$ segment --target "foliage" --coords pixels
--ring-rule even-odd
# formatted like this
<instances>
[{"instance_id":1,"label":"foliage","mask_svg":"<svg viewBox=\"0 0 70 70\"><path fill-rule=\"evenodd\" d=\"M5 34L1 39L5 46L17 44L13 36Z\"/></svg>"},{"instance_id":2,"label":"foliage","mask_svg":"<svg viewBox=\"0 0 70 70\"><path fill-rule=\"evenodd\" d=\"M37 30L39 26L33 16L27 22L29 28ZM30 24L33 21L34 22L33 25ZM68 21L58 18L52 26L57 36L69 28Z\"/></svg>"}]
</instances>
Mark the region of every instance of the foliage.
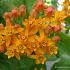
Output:
<instances>
[{"instance_id":1,"label":"foliage","mask_svg":"<svg viewBox=\"0 0 70 70\"><path fill-rule=\"evenodd\" d=\"M69 37L65 34L62 33L60 34L61 40L58 45L59 45L59 55L58 53L60 60L60 61L54 64L52 68L52 70L60 70L58 69L63 70L70 70L69 66L70 68L70 53L69 55L70 47L70 37ZM58 68L61 67L63 68ZM64 67L65 67L65 68L64 69ZM67 67L68 67L68 68L67 69Z\"/></svg>"}]
</instances>

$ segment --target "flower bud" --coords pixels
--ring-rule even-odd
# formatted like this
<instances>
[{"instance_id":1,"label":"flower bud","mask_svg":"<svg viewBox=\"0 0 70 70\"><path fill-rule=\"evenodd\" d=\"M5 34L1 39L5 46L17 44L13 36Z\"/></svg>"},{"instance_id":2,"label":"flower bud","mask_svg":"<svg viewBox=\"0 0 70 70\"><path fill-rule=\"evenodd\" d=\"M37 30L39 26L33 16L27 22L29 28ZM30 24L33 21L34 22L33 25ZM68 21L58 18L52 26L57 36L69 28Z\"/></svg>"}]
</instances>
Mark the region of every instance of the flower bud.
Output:
<instances>
[{"instance_id":1,"label":"flower bud","mask_svg":"<svg viewBox=\"0 0 70 70\"><path fill-rule=\"evenodd\" d=\"M57 43L59 40L60 42L60 37L58 36L54 36L53 39L53 41Z\"/></svg>"},{"instance_id":2,"label":"flower bud","mask_svg":"<svg viewBox=\"0 0 70 70\"><path fill-rule=\"evenodd\" d=\"M20 16L24 16L26 12L26 9L24 5L21 5L19 8L19 9L20 14L19 12Z\"/></svg>"},{"instance_id":3,"label":"flower bud","mask_svg":"<svg viewBox=\"0 0 70 70\"><path fill-rule=\"evenodd\" d=\"M53 11L53 7L51 6L47 8L47 12L48 12L52 13Z\"/></svg>"},{"instance_id":4,"label":"flower bud","mask_svg":"<svg viewBox=\"0 0 70 70\"><path fill-rule=\"evenodd\" d=\"M9 13L7 12L5 12L3 16L4 20L5 19L9 18Z\"/></svg>"},{"instance_id":5,"label":"flower bud","mask_svg":"<svg viewBox=\"0 0 70 70\"><path fill-rule=\"evenodd\" d=\"M19 28L21 26L19 24L15 24L14 27L15 28Z\"/></svg>"},{"instance_id":6,"label":"flower bud","mask_svg":"<svg viewBox=\"0 0 70 70\"><path fill-rule=\"evenodd\" d=\"M60 25L56 25L54 28L54 32L60 32L61 30L61 26Z\"/></svg>"},{"instance_id":7,"label":"flower bud","mask_svg":"<svg viewBox=\"0 0 70 70\"><path fill-rule=\"evenodd\" d=\"M53 12L53 7L49 6L51 7L49 7L46 9L44 9L44 11L45 15L49 17L52 16Z\"/></svg>"},{"instance_id":8,"label":"flower bud","mask_svg":"<svg viewBox=\"0 0 70 70\"><path fill-rule=\"evenodd\" d=\"M38 0L37 7L38 11L43 10L44 6L44 1L42 0Z\"/></svg>"},{"instance_id":9,"label":"flower bud","mask_svg":"<svg viewBox=\"0 0 70 70\"><path fill-rule=\"evenodd\" d=\"M15 8L14 8L11 13L12 13L13 18L17 18L18 16L18 10Z\"/></svg>"},{"instance_id":10,"label":"flower bud","mask_svg":"<svg viewBox=\"0 0 70 70\"><path fill-rule=\"evenodd\" d=\"M3 30L4 29L3 24L0 24L0 30Z\"/></svg>"},{"instance_id":11,"label":"flower bud","mask_svg":"<svg viewBox=\"0 0 70 70\"><path fill-rule=\"evenodd\" d=\"M38 12L34 9L32 9L31 13L30 11L30 16L33 17L37 17Z\"/></svg>"}]
</instances>

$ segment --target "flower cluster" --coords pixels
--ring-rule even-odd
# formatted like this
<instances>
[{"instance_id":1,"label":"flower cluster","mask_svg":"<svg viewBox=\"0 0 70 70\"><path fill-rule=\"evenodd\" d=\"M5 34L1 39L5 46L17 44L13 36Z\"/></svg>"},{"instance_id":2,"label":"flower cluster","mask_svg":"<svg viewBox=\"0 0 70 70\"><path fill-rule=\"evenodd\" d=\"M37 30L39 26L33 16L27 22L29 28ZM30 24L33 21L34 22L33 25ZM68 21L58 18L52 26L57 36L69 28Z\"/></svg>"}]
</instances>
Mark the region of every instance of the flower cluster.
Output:
<instances>
[{"instance_id":1,"label":"flower cluster","mask_svg":"<svg viewBox=\"0 0 70 70\"><path fill-rule=\"evenodd\" d=\"M25 55L27 55L29 58L36 59L36 63L39 64L39 63L44 64L44 62L48 59L45 56L47 53L49 57L50 56L54 54L57 54L58 49L59 48L55 45L59 42L60 38L58 35L58 34L63 28L62 23L63 23L65 18L67 17L64 12L65 11L60 11L54 10L54 8L53 7L49 7L45 5L44 6L44 1L42 0L38 0L38 2L34 5L32 10L27 20L26 18L24 21L22 19L22 26L21 26L18 24L13 24L12 20L13 22L13 20L18 18L20 16L24 16L26 12L26 9L24 5L22 5L18 8L20 9L15 8L10 12L6 12L3 16L6 22L6 26L4 27L1 23L0 26L0 52L6 53L5 54L9 57L7 58L15 57L19 59L20 59L20 56ZM39 11L40 11L43 10L45 15L45 17L41 17L37 18L36 17Z\"/></svg>"},{"instance_id":2,"label":"flower cluster","mask_svg":"<svg viewBox=\"0 0 70 70\"><path fill-rule=\"evenodd\" d=\"M65 13L69 18L70 16L70 0L65 0L62 5L63 7L63 11L65 11Z\"/></svg>"}]
</instances>

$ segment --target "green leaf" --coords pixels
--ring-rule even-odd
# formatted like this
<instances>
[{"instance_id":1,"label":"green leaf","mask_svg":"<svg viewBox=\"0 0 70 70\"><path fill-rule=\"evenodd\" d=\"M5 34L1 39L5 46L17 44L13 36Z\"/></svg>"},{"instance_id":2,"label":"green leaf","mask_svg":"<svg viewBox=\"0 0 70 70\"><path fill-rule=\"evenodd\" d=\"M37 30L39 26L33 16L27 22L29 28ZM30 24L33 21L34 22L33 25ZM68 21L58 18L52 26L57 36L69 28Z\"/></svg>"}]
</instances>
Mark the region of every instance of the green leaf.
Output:
<instances>
[{"instance_id":1,"label":"green leaf","mask_svg":"<svg viewBox=\"0 0 70 70\"><path fill-rule=\"evenodd\" d=\"M61 33L59 34L61 38L61 40L58 45L59 47L59 55L61 60L53 65L52 70L70 70L70 37L69 37L65 34Z\"/></svg>"},{"instance_id":2,"label":"green leaf","mask_svg":"<svg viewBox=\"0 0 70 70\"><path fill-rule=\"evenodd\" d=\"M65 59L67 58L64 59L63 57L60 61L54 64L51 70L70 70L70 59Z\"/></svg>"},{"instance_id":3,"label":"green leaf","mask_svg":"<svg viewBox=\"0 0 70 70\"><path fill-rule=\"evenodd\" d=\"M27 10L26 14L27 12L27 18L29 15L30 11L31 11L34 4L37 0L25 0L25 5Z\"/></svg>"},{"instance_id":4,"label":"green leaf","mask_svg":"<svg viewBox=\"0 0 70 70\"><path fill-rule=\"evenodd\" d=\"M52 4L56 9L57 7L57 0L51 0Z\"/></svg>"},{"instance_id":5,"label":"green leaf","mask_svg":"<svg viewBox=\"0 0 70 70\"><path fill-rule=\"evenodd\" d=\"M15 58L8 59L6 58L0 59L0 70L34 70L35 64L35 60L29 58L25 56L23 56L23 58L22 56L20 60L19 60Z\"/></svg>"},{"instance_id":6,"label":"green leaf","mask_svg":"<svg viewBox=\"0 0 70 70\"><path fill-rule=\"evenodd\" d=\"M65 18L65 22L69 24L70 22L70 18Z\"/></svg>"}]
</instances>

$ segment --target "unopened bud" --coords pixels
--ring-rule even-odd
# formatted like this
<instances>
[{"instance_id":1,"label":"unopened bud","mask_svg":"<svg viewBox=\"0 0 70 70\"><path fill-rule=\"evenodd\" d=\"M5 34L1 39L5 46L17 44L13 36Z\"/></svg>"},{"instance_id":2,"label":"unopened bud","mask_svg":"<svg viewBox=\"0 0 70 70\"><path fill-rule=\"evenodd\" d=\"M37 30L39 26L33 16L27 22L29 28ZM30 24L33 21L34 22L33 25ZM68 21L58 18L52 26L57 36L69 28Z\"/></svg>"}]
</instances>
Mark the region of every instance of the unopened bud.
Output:
<instances>
[{"instance_id":1,"label":"unopened bud","mask_svg":"<svg viewBox=\"0 0 70 70\"><path fill-rule=\"evenodd\" d=\"M15 8L14 8L11 13L12 13L13 18L17 18L18 16L18 10Z\"/></svg>"},{"instance_id":2,"label":"unopened bud","mask_svg":"<svg viewBox=\"0 0 70 70\"><path fill-rule=\"evenodd\" d=\"M26 12L26 9L24 5L21 5L19 8L19 12L20 16L24 16Z\"/></svg>"}]
</instances>

